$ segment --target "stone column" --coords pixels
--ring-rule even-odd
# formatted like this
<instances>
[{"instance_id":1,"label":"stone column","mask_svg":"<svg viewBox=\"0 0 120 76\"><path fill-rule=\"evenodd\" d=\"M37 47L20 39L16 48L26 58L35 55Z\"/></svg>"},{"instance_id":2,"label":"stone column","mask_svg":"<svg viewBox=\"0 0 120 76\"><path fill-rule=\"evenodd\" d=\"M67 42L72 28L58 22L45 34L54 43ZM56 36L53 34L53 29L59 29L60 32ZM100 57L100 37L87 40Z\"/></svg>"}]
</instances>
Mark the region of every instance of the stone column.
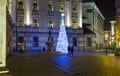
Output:
<instances>
[{"instance_id":1,"label":"stone column","mask_svg":"<svg viewBox=\"0 0 120 76\"><path fill-rule=\"evenodd\" d=\"M31 18L32 14L31 16L32 13L31 8L32 10L31 4L32 6L31 1L32 0L25 0L24 5L25 3L25 12L24 10L25 14L25 23L24 21L25 25L30 25L32 22L32 16Z\"/></svg>"},{"instance_id":2,"label":"stone column","mask_svg":"<svg viewBox=\"0 0 120 76\"><path fill-rule=\"evenodd\" d=\"M65 5L65 25L68 27L72 26L71 25L71 1L70 0L66 0Z\"/></svg>"},{"instance_id":3,"label":"stone column","mask_svg":"<svg viewBox=\"0 0 120 76\"><path fill-rule=\"evenodd\" d=\"M110 21L111 25L111 35L114 36L115 34L115 25L116 21Z\"/></svg>"},{"instance_id":4,"label":"stone column","mask_svg":"<svg viewBox=\"0 0 120 76\"><path fill-rule=\"evenodd\" d=\"M112 44L111 45L114 53L115 45L115 25L116 21L110 21L111 25L111 38ZM119 43L118 42L118 44L119 44Z\"/></svg>"},{"instance_id":5,"label":"stone column","mask_svg":"<svg viewBox=\"0 0 120 76\"><path fill-rule=\"evenodd\" d=\"M0 0L0 73L2 73L9 72L5 69L6 65L6 10L7 0Z\"/></svg>"},{"instance_id":6,"label":"stone column","mask_svg":"<svg viewBox=\"0 0 120 76\"><path fill-rule=\"evenodd\" d=\"M11 17L14 24L16 23L16 0L11 0L10 2L11 8L10 6L11 10L10 8L11 13Z\"/></svg>"},{"instance_id":7,"label":"stone column","mask_svg":"<svg viewBox=\"0 0 120 76\"><path fill-rule=\"evenodd\" d=\"M78 22L77 20L78 24L78 27L82 28L82 0L78 0L77 9L78 7L78 20L77 18Z\"/></svg>"}]
</instances>

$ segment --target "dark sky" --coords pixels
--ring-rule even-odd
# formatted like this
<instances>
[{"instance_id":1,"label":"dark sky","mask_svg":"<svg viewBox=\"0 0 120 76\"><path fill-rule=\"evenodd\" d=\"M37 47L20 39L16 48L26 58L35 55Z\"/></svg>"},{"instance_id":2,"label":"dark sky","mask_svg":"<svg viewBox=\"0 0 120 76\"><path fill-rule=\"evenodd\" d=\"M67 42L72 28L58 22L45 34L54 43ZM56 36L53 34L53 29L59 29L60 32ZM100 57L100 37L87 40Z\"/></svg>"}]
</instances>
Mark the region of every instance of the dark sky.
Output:
<instances>
[{"instance_id":1,"label":"dark sky","mask_svg":"<svg viewBox=\"0 0 120 76\"><path fill-rule=\"evenodd\" d=\"M116 13L115 8L115 0L95 0L97 6L100 10L103 15L106 19L107 21L110 20L114 20L115 18L115 11Z\"/></svg>"},{"instance_id":2,"label":"dark sky","mask_svg":"<svg viewBox=\"0 0 120 76\"><path fill-rule=\"evenodd\" d=\"M115 0L93 0L95 1L97 6L105 18L105 29L110 29L110 26L109 21L114 20L115 20L115 12L116 14L115 5Z\"/></svg>"}]
</instances>

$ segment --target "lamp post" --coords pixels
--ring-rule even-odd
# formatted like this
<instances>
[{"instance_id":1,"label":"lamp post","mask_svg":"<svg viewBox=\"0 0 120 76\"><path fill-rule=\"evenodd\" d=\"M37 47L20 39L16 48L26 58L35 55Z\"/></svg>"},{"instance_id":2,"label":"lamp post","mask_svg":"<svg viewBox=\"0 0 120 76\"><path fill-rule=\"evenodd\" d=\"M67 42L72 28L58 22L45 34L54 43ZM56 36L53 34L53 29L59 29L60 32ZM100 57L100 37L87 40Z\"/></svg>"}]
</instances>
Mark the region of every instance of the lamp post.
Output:
<instances>
[{"instance_id":1,"label":"lamp post","mask_svg":"<svg viewBox=\"0 0 120 76\"><path fill-rule=\"evenodd\" d=\"M18 49L17 50L18 46L18 39L17 41L18 37L17 32L17 28L18 28L16 24L15 28L16 26L16 52ZM14 51L15 53L15 48Z\"/></svg>"},{"instance_id":2,"label":"lamp post","mask_svg":"<svg viewBox=\"0 0 120 76\"><path fill-rule=\"evenodd\" d=\"M112 51L114 54L115 44L115 40L113 35L112 37L112 50L114 51Z\"/></svg>"},{"instance_id":3,"label":"lamp post","mask_svg":"<svg viewBox=\"0 0 120 76\"><path fill-rule=\"evenodd\" d=\"M106 47L106 56L108 53L107 49L108 47L108 33L105 33L105 37Z\"/></svg>"},{"instance_id":4,"label":"lamp post","mask_svg":"<svg viewBox=\"0 0 120 76\"><path fill-rule=\"evenodd\" d=\"M48 49L47 50L48 52L52 52L52 49L53 43L51 39L51 31L52 27L50 27L50 29L48 33L49 37L48 35L48 41L44 44L46 44Z\"/></svg>"}]
</instances>

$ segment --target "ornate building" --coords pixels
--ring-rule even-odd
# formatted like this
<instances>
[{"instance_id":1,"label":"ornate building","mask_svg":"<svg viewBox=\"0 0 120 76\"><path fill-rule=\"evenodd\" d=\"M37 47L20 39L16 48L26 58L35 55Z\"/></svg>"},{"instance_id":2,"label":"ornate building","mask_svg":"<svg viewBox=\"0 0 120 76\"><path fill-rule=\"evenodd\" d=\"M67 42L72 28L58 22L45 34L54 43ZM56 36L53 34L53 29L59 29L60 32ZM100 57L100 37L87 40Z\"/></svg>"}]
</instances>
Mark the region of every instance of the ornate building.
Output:
<instances>
[{"instance_id":1,"label":"ornate building","mask_svg":"<svg viewBox=\"0 0 120 76\"><path fill-rule=\"evenodd\" d=\"M120 0L116 0L116 35L115 33L116 37L115 36L116 43L116 48L119 48L120 46Z\"/></svg>"},{"instance_id":2,"label":"ornate building","mask_svg":"<svg viewBox=\"0 0 120 76\"><path fill-rule=\"evenodd\" d=\"M95 45L97 50L102 49L102 48L104 44L104 31L103 33L104 29L104 22L105 18L104 17L100 11L97 7L95 3L96 2L83 2L83 23L90 24L90 26L88 26L89 29L95 33L95 41L96 45Z\"/></svg>"},{"instance_id":3,"label":"ornate building","mask_svg":"<svg viewBox=\"0 0 120 76\"><path fill-rule=\"evenodd\" d=\"M74 47L76 51L84 51L89 49L89 51L94 51L96 45L95 36L99 36L98 35L97 33L90 28L88 27L93 25L90 23L91 24L84 23L83 25L82 13L84 13L82 10L82 1L80 0L60 0L56 1L52 0L11 0L12 2L11 8L12 12L11 14L14 25L13 26L13 50L15 50L22 53L24 52L28 53L33 52L41 52L44 47L47 48L45 42L48 41L48 32L51 31L51 39L53 43L53 48L52 46L53 51L55 51L57 43L58 35L60 29L61 19L61 13L64 13L65 15L64 19L65 23L66 31L68 39L69 46L73 46ZM96 20L98 18L101 20L101 24L96 23L95 27L98 28L100 27L100 29L103 28L103 23L102 16L98 10L99 9L95 10L98 17L96 17ZM87 22L88 21L90 20L88 16L87 18L88 18ZM101 33L102 30L100 30L100 33ZM99 29L95 29L93 30L97 30ZM93 7L94 9L94 6L90 6ZM95 20L95 19L93 20L94 22ZM101 34L98 34L100 35L101 37ZM84 3L83 6L84 8ZM87 11L86 13L88 13Z\"/></svg>"}]
</instances>

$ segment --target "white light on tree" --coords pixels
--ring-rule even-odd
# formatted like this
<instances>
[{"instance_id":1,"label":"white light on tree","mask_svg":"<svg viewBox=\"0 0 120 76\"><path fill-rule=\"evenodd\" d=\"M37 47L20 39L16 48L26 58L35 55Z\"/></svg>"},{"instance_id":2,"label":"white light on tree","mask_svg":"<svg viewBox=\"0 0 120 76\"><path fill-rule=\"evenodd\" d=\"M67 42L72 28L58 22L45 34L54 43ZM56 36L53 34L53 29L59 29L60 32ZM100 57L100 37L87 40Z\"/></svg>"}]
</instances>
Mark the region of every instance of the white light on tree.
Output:
<instances>
[{"instance_id":1,"label":"white light on tree","mask_svg":"<svg viewBox=\"0 0 120 76\"><path fill-rule=\"evenodd\" d=\"M56 51L61 51L63 53L68 53L68 49L67 51L68 45L68 41L65 27L64 22L64 13L62 13L61 16L62 18L60 28L58 39L56 49Z\"/></svg>"}]
</instances>

